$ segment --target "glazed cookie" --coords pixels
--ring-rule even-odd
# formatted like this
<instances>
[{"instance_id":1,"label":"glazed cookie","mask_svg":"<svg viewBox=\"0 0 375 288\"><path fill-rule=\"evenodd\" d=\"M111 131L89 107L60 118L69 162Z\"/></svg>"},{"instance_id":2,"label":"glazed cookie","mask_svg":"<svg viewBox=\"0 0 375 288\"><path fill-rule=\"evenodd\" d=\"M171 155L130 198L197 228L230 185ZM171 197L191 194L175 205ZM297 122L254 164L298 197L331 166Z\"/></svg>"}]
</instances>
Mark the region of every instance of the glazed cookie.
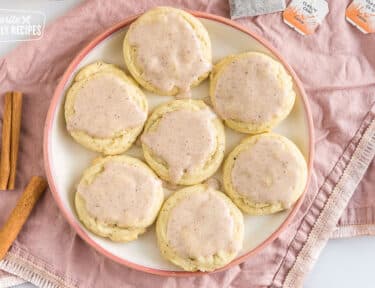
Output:
<instances>
[{"instance_id":1,"label":"glazed cookie","mask_svg":"<svg viewBox=\"0 0 375 288\"><path fill-rule=\"evenodd\" d=\"M167 7L158 7L147 12L138 18L129 28L124 40L123 47L124 58L127 66L130 72L137 81L146 89L157 94L164 95L175 95L179 94L181 97L188 96L190 88L197 85L207 77L212 67L211 43L207 31L200 21L189 13L178 9Z\"/></svg>"},{"instance_id":2,"label":"glazed cookie","mask_svg":"<svg viewBox=\"0 0 375 288\"><path fill-rule=\"evenodd\" d=\"M157 219L156 230L158 244L163 257L187 271L211 271L224 266L234 259L242 247L244 230L243 216L239 209L224 194L205 185L197 185L179 190L166 200Z\"/></svg>"},{"instance_id":3,"label":"glazed cookie","mask_svg":"<svg viewBox=\"0 0 375 288\"><path fill-rule=\"evenodd\" d=\"M171 183L183 185L190 185L199 183L206 179L216 172L220 165L224 156L225 142L224 127L220 120L204 102L199 100L176 100L157 107L146 123L144 132L141 139L144 156L147 162L156 173L163 179Z\"/></svg>"},{"instance_id":4,"label":"glazed cookie","mask_svg":"<svg viewBox=\"0 0 375 288\"><path fill-rule=\"evenodd\" d=\"M228 56L216 64L211 74L210 91L210 98L215 110L229 127L240 132L254 134L268 131L276 125L289 114L294 104L295 96L292 79L281 64L265 54L254 52L248 52L241 54Z\"/></svg>"},{"instance_id":5,"label":"glazed cookie","mask_svg":"<svg viewBox=\"0 0 375 288\"><path fill-rule=\"evenodd\" d=\"M249 137L243 140L228 156L223 167L223 179L225 191L235 203L243 212L254 215L260 215L271 214L291 207L298 199L304 191L307 179L307 167L305 159L295 144L283 136L272 133L266 133Z\"/></svg>"},{"instance_id":6,"label":"glazed cookie","mask_svg":"<svg viewBox=\"0 0 375 288\"><path fill-rule=\"evenodd\" d=\"M77 142L89 149L109 155L118 154L125 152L135 140L142 130L147 117L148 107L146 97L136 83L121 70L113 65L100 62L96 62L85 67L78 72L74 79L73 83L67 92L65 106L65 117L68 131Z\"/></svg>"},{"instance_id":7,"label":"glazed cookie","mask_svg":"<svg viewBox=\"0 0 375 288\"><path fill-rule=\"evenodd\" d=\"M127 242L136 239L141 234L145 232L147 227L151 225L155 220L163 201L164 197L162 183L148 166L139 160L128 156L108 156L104 158L99 158L84 172L83 176L78 185L75 197L75 206L79 218L88 229L99 236L107 237L114 241Z\"/></svg>"}]
</instances>

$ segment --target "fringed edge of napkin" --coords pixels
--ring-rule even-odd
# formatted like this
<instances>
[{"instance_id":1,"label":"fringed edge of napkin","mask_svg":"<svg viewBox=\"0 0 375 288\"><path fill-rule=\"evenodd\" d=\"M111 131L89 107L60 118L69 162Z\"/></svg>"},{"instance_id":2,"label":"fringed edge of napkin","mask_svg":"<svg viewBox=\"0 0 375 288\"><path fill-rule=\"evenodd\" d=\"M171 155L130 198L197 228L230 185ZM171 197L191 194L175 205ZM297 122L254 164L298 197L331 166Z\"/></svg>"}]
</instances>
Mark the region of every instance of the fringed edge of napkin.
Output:
<instances>
[{"instance_id":1,"label":"fringed edge of napkin","mask_svg":"<svg viewBox=\"0 0 375 288\"><path fill-rule=\"evenodd\" d=\"M8 253L6 257L0 263L0 269L17 276L25 280L21 284L25 282L29 282L35 285L40 288L75 288L79 287L77 283L65 275L60 276L55 273L53 273L53 269L46 263L42 260L35 257L26 251L14 244L11 249ZM3 287L9 287L8 285Z\"/></svg>"},{"instance_id":2,"label":"fringed edge of napkin","mask_svg":"<svg viewBox=\"0 0 375 288\"><path fill-rule=\"evenodd\" d=\"M374 157L375 153L375 104L371 108L357 132L326 179L316 195L314 200L302 220L295 235L291 241L285 256L270 286L273 287L282 287L289 288L302 287L305 276L312 268L322 250L335 229L339 219L362 178ZM363 232L373 232L368 229L364 229ZM349 233L348 229L345 233Z\"/></svg>"}]
</instances>

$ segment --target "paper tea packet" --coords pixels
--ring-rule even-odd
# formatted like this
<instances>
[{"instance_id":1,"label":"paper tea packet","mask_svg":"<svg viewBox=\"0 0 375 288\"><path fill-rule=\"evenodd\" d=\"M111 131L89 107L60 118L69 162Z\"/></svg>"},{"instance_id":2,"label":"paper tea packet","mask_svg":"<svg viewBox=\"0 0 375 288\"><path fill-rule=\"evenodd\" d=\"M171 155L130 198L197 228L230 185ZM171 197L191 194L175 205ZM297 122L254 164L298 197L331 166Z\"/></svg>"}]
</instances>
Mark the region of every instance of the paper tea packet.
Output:
<instances>
[{"instance_id":1,"label":"paper tea packet","mask_svg":"<svg viewBox=\"0 0 375 288\"><path fill-rule=\"evenodd\" d=\"M346 10L346 20L357 28L361 31L366 34L375 32L375 0L354 0L348 7Z\"/></svg>"},{"instance_id":2,"label":"paper tea packet","mask_svg":"<svg viewBox=\"0 0 375 288\"><path fill-rule=\"evenodd\" d=\"M285 9L286 5L285 0L229 0L230 8L231 19L235 19L243 17L260 15L272 13L282 11Z\"/></svg>"},{"instance_id":3,"label":"paper tea packet","mask_svg":"<svg viewBox=\"0 0 375 288\"><path fill-rule=\"evenodd\" d=\"M303 35L308 35L313 34L318 27L322 22L328 13L329 9L327 1L323 0L293 0L283 13L283 19L286 24L295 30Z\"/></svg>"}]
</instances>

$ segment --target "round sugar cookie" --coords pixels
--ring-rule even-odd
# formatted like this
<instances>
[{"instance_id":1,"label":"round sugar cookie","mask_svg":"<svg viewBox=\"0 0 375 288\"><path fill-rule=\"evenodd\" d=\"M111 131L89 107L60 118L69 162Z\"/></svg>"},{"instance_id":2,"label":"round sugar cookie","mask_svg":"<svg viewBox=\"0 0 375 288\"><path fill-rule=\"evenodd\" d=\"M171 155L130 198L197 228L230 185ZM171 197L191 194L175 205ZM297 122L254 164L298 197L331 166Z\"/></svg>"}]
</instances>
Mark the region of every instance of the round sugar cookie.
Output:
<instances>
[{"instance_id":1,"label":"round sugar cookie","mask_svg":"<svg viewBox=\"0 0 375 288\"><path fill-rule=\"evenodd\" d=\"M138 159L123 155L121 156L110 156L96 159L92 165L84 171L83 175L77 187L75 198L75 205L78 216L87 229L100 236L109 238L114 241L123 242L132 241L145 232L147 228L153 223L156 218L164 198L162 183L148 166Z\"/></svg>"},{"instance_id":2,"label":"round sugar cookie","mask_svg":"<svg viewBox=\"0 0 375 288\"><path fill-rule=\"evenodd\" d=\"M242 247L244 229L243 216L240 211L225 194L205 185L197 185L179 190L170 196L163 205L157 220L156 229L158 244L163 257L187 271L212 271L224 266L234 259Z\"/></svg>"},{"instance_id":3,"label":"round sugar cookie","mask_svg":"<svg viewBox=\"0 0 375 288\"><path fill-rule=\"evenodd\" d=\"M196 184L201 182L214 174L221 164L224 156L225 142L224 128L222 122L203 101L197 100L175 100L162 105L156 108L147 121L141 139L144 156L146 161L159 177L173 184L188 185Z\"/></svg>"},{"instance_id":4,"label":"round sugar cookie","mask_svg":"<svg viewBox=\"0 0 375 288\"><path fill-rule=\"evenodd\" d=\"M240 132L254 134L269 131L289 114L294 104L295 98L295 93L291 76L287 72L281 64L269 56L262 53L254 52L247 52L245 53L228 56L220 61L215 65L211 74L210 89L210 98L213 105L214 109L230 128Z\"/></svg>"},{"instance_id":5,"label":"round sugar cookie","mask_svg":"<svg viewBox=\"0 0 375 288\"><path fill-rule=\"evenodd\" d=\"M274 133L265 133L249 137L243 140L227 157L223 166L223 181L225 192L243 212L254 215L263 215L275 213L290 208L298 199L304 191L307 179L307 165L304 157L295 144L285 137Z\"/></svg>"},{"instance_id":6,"label":"round sugar cookie","mask_svg":"<svg viewBox=\"0 0 375 288\"><path fill-rule=\"evenodd\" d=\"M160 95L188 95L190 88L196 86L207 77L212 67L212 60L211 43L207 30L197 18L185 11L169 7L157 7L146 12L131 24L123 42L123 51L125 62L132 76L146 89Z\"/></svg>"},{"instance_id":7,"label":"round sugar cookie","mask_svg":"<svg viewBox=\"0 0 375 288\"><path fill-rule=\"evenodd\" d=\"M146 97L136 83L121 70L114 65L103 63L105 62L96 62L86 66L79 71L75 77L71 86L67 92L65 104L65 117L68 131L71 135L78 143L91 150L103 153L109 155L119 154L124 152L130 147L142 130L147 117L148 107Z\"/></svg>"}]
</instances>

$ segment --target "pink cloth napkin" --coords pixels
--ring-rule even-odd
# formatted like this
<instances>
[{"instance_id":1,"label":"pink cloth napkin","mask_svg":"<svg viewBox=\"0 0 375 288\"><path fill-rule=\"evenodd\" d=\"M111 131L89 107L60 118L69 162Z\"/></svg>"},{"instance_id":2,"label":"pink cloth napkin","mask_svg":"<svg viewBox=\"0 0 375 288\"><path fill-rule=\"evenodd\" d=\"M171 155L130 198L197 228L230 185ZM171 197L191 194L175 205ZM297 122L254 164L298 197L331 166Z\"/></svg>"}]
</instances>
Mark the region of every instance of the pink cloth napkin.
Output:
<instances>
[{"instance_id":1,"label":"pink cloth napkin","mask_svg":"<svg viewBox=\"0 0 375 288\"><path fill-rule=\"evenodd\" d=\"M83 242L70 227L54 203L50 192L45 193L6 258L0 262L0 268L28 280L41 287L242 287L301 287L304 277L311 267L330 236L336 237L375 234L375 196L374 192L375 164L369 167L375 152L375 37L363 34L345 21L344 11L349 1L330 1L330 13L317 32L313 36L304 37L287 27L282 21L280 13L238 20L238 22L269 40L293 67L303 82L310 101L314 119L316 156L313 175L306 198L292 225L266 249L244 263L226 271L198 277L178 278L154 276L123 267L102 256ZM203 11L228 17L229 13L227 0L165 1L160 0L148 1L107 1L93 0L87 1L49 26L42 40L23 44L0 61L0 93L13 89L22 90L25 94L17 185L18 191L0 192L0 226L3 223L30 176L36 174L44 174L42 149L43 127L48 106L55 87L65 69L74 56L89 40L109 26L129 16L157 5L167 5Z\"/></svg>"}]
</instances>

